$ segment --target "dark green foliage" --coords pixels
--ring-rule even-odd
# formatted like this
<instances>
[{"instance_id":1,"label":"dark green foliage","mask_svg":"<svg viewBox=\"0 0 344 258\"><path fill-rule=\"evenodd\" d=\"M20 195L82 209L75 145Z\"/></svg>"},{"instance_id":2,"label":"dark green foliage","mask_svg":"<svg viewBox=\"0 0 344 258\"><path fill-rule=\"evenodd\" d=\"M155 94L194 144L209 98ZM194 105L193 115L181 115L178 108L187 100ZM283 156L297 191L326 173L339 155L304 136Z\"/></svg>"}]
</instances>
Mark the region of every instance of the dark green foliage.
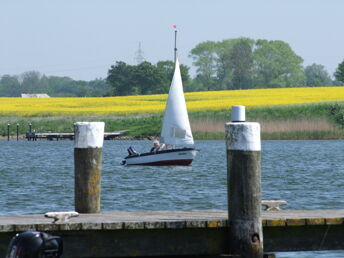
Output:
<instances>
[{"instance_id":1,"label":"dark green foliage","mask_svg":"<svg viewBox=\"0 0 344 258\"><path fill-rule=\"evenodd\" d=\"M197 71L197 75L195 79L199 85L198 87L204 90L213 90L217 88L218 83L217 72L218 56L216 52L218 47L216 42L207 41L199 44L194 48L190 52L190 57L192 57L194 61L193 63L196 67Z\"/></svg>"},{"instance_id":2,"label":"dark green foliage","mask_svg":"<svg viewBox=\"0 0 344 258\"><path fill-rule=\"evenodd\" d=\"M288 44L282 41L277 41L257 40L254 49L254 60L256 68L255 75L255 88L269 88L292 87L296 87L305 85L305 78L302 66L303 59L295 54Z\"/></svg>"},{"instance_id":3,"label":"dark green foliage","mask_svg":"<svg viewBox=\"0 0 344 258\"><path fill-rule=\"evenodd\" d=\"M122 96L129 95L137 95L158 94L167 93L169 89L174 69L174 63L170 61L159 61L156 66L148 62L143 62L138 65L129 65L123 62L116 62L116 65L111 66L108 72L107 82L113 88L112 95ZM186 84L190 78L188 72L189 68L183 65L180 66L183 83Z\"/></svg>"},{"instance_id":4,"label":"dark green foliage","mask_svg":"<svg viewBox=\"0 0 344 258\"><path fill-rule=\"evenodd\" d=\"M26 72L21 75L22 82L21 85L22 89L22 93L43 93L47 92L48 88L45 78L41 81L41 76L39 72L33 71L28 71L30 72Z\"/></svg>"},{"instance_id":5,"label":"dark green foliage","mask_svg":"<svg viewBox=\"0 0 344 258\"><path fill-rule=\"evenodd\" d=\"M116 62L116 65L111 66L111 68L108 72L107 81L109 85L113 88L111 95L120 95L120 96L133 94L132 95L138 94L138 89L134 88L133 83L132 73L133 67L123 62Z\"/></svg>"},{"instance_id":6,"label":"dark green foliage","mask_svg":"<svg viewBox=\"0 0 344 258\"><path fill-rule=\"evenodd\" d=\"M21 85L17 76L3 75L0 81L0 96L5 97L16 97L20 96L22 92Z\"/></svg>"},{"instance_id":7,"label":"dark green foliage","mask_svg":"<svg viewBox=\"0 0 344 258\"><path fill-rule=\"evenodd\" d=\"M135 86L134 87L138 90L138 94L141 95L156 94L167 93L169 86L166 79L166 77L169 75L162 72L155 66L148 62L143 62L138 65L134 67L132 77L132 82ZM133 94L128 94L131 95Z\"/></svg>"},{"instance_id":8,"label":"dark green foliage","mask_svg":"<svg viewBox=\"0 0 344 258\"><path fill-rule=\"evenodd\" d=\"M205 41L199 44L190 51L190 57L194 60L193 64L197 67L196 84L199 90L214 90L233 89L242 87L243 88L249 88L246 82L250 83L252 60L251 61L252 54L253 40L246 38L240 38L236 39L224 40L220 42ZM232 85L237 82L241 81L239 86ZM247 82L242 80L244 78L249 79ZM233 77L235 78L233 82Z\"/></svg>"},{"instance_id":9,"label":"dark green foliage","mask_svg":"<svg viewBox=\"0 0 344 258\"><path fill-rule=\"evenodd\" d=\"M337 103L330 106L329 114L330 114L334 121L342 127L343 130L344 128L344 104L339 104Z\"/></svg>"},{"instance_id":10,"label":"dark green foliage","mask_svg":"<svg viewBox=\"0 0 344 258\"><path fill-rule=\"evenodd\" d=\"M305 69L306 83L307 86L328 86L333 85L333 83L330 77L330 76L323 65L313 64L309 66L308 65Z\"/></svg>"},{"instance_id":11,"label":"dark green foliage","mask_svg":"<svg viewBox=\"0 0 344 258\"><path fill-rule=\"evenodd\" d=\"M241 40L235 43L229 57L231 71L233 75L232 82L232 89L247 89L252 88L253 78L253 59L252 46L245 40Z\"/></svg>"},{"instance_id":12,"label":"dark green foliage","mask_svg":"<svg viewBox=\"0 0 344 258\"><path fill-rule=\"evenodd\" d=\"M338 66L334 75L337 81L342 82L344 85L344 59Z\"/></svg>"},{"instance_id":13,"label":"dark green foliage","mask_svg":"<svg viewBox=\"0 0 344 258\"><path fill-rule=\"evenodd\" d=\"M97 97L109 95L109 87L105 80L97 79L90 81L74 80L68 77L46 76L34 71L30 71L18 76L5 75L0 78L0 97L20 97L22 93L45 93L52 97Z\"/></svg>"},{"instance_id":14,"label":"dark green foliage","mask_svg":"<svg viewBox=\"0 0 344 258\"><path fill-rule=\"evenodd\" d=\"M218 42L207 41L199 44L191 50L190 55L193 59L197 70L196 80L203 86L204 90L235 89L260 88L290 87L301 86L305 85L305 77L302 66L303 59L296 55L287 43L280 41L254 40L246 38L239 38L237 39L231 39Z\"/></svg>"}]
</instances>

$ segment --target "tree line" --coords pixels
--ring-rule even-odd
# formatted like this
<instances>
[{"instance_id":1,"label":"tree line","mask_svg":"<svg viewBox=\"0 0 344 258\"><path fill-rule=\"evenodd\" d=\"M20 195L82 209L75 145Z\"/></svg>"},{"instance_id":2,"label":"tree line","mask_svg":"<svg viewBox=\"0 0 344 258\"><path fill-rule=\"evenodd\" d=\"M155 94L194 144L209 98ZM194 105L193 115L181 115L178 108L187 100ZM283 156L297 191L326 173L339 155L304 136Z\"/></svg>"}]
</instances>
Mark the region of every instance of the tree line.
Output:
<instances>
[{"instance_id":1,"label":"tree line","mask_svg":"<svg viewBox=\"0 0 344 258\"><path fill-rule=\"evenodd\" d=\"M5 97L19 97L23 93L45 93L53 97L78 97L105 96L110 94L111 89L104 79L97 79L90 81L74 80L68 77L48 76L42 75L36 71L31 71L18 75L5 75L0 78L0 96Z\"/></svg>"},{"instance_id":2,"label":"tree line","mask_svg":"<svg viewBox=\"0 0 344 258\"><path fill-rule=\"evenodd\" d=\"M197 74L194 82L196 90L220 90L262 88L270 88L312 86L326 86L339 85L339 82L333 81L323 65L318 64L314 64L304 67L302 65L303 59L295 53L287 43L282 41L255 40L247 38L240 38L236 39L231 39L218 42L209 41L201 43L191 50L190 55L197 70Z\"/></svg>"},{"instance_id":3,"label":"tree line","mask_svg":"<svg viewBox=\"0 0 344 258\"><path fill-rule=\"evenodd\" d=\"M189 72L190 68L181 64L181 70L185 91L233 90L240 89L263 88L332 86L344 84L344 60L338 66L333 79L322 64L314 64L304 67L302 58L296 54L286 42L281 41L255 40L248 38L236 38L216 42L208 41L200 43L191 50L189 55L193 61L193 65L196 69L196 74L194 78L190 77ZM118 61L108 69L108 76L104 79L97 79L90 81L74 80L68 77L46 76L35 71L27 72L19 76L3 75L0 81L0 96L18 96L22 93L46 93L54 97L65 96L87 97L94 96L117 96L147 94L159 94L168 92L173 73L174 65L172 61L160 61L156 64L145 61L137 65L131 65Z\"/></svg>"},{"instance_id":4,"label":"tree line","mask_svg":"<svg viewBox=\"0 0 344 258\"><path fill-rule=\"evenodd\" d=\"M154 65L149 62L145 61L137 65L129 65L123 62L118 62L109 69L107 78L106 79L112 90L112 95L120 95L118 96L133 95L160 94L168 92L173 74L174 68L174 63L170 61L161 61ZM181 74L184 85L189 85L190 80L189 71L189 67L184 65L180 65Z\"/></svg>"}]
</instances>

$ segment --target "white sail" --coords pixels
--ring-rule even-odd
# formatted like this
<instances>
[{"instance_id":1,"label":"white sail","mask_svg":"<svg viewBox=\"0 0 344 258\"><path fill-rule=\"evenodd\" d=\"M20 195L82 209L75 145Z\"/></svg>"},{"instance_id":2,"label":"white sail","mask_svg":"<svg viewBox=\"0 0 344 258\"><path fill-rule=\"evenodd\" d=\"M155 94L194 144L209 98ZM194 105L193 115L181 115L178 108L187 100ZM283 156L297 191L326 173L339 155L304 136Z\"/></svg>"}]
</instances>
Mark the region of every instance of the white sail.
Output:
<instances>
[{"instance_id":1,"label":"white sail","mask_svg":"<svg viewBox=\"0 0 344 258\"><path fill-rule=\"evenodd\" d=\"M172 81L170 88L167 102L164 115L163 123L160 140L162 143L174 145L190 144L194 144L193 138L189 121L185 100L184 95L182 81L178 59L176 59L174 75Z\"/></svg>"}]
</instances>

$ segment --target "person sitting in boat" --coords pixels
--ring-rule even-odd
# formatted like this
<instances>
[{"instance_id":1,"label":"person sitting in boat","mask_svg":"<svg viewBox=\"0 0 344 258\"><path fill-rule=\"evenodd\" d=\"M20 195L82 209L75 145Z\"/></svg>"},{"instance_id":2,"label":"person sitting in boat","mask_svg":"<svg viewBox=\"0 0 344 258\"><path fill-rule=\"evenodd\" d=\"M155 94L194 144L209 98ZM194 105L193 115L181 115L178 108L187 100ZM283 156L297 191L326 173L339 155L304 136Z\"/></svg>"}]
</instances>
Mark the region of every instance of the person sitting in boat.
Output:
<instances>
[{"instance_id":1,"label":"person sitting in boat","mask_svg":"<svg viewBox=\"0 0 344 258\"><path fill-rule=\"evenodd\" d=\"M158 151L160 148L160 144L158 140L154 140L153 142L153 146L150 151L151 152Z\"/></svg>"},{"instance_id":2,"label":"person sitting in boat","mask_svg":"<svg viewBox=\"0 0 344 258\"><path fill-rule=\"evenodd\" d=\"M161 143L157 140L154 140L153 143L154 146L151 148L150 152L160 151L166 149L166 148L165 144L159 144Z\"/></svg>"}]
</instances>

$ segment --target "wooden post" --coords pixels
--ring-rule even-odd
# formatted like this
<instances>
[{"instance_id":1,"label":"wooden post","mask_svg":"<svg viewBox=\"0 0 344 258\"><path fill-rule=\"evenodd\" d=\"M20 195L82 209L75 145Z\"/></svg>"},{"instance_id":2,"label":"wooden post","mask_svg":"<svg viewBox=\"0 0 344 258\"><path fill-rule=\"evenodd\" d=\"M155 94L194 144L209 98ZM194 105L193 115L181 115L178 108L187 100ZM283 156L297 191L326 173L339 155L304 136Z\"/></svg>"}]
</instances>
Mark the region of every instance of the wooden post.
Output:
<instances>
[{"instance_id":1,"label":"wooden post","mask_svg":"<svg viewBox=\"0 0 344 258\"><path fill-rule=\"evenodd\" d=\"M7 139L9 142L10 138L10 125L8 122L7 129L7 137L8 135Z\"/></svg>"},{"instance_id":2,"label":"wooden post","mask_svg":"<svg viewBox=\"0 0 344 258\"><path fill-rule=\"evenodd\" d=\"M17 123L16 127L16 131L17 141L19 140L19 124Z\"/></svg>"},{"instance_id":3,"label":"wooden post","mask_svg":"<svg viewBox=\"0 0 344 258\"><path fill-rule=\"evenodd\" d=\"M102 158L102 150L104 135L104 122L79 122L75 124L75 146L74 151L75 173L75 210L80 213L96 213L100 211L100 200L101 180Z\"/></svg>"},{"instance_id":4,"label":"wooden post","mask_svg":"<svg viewBox=\"0 0 344 258\"><path fill-rule=\"evenodd\" d=\"M251 123L245 122L245 112L244 107L240 106L232 109L232 122L226 124L227 169L228 187L228 195L229 245L231 255L238 255L241 257L263 257L263 239L261 213L261 156L260 125L257 123Z\"/></svg>"}]
</instances>

